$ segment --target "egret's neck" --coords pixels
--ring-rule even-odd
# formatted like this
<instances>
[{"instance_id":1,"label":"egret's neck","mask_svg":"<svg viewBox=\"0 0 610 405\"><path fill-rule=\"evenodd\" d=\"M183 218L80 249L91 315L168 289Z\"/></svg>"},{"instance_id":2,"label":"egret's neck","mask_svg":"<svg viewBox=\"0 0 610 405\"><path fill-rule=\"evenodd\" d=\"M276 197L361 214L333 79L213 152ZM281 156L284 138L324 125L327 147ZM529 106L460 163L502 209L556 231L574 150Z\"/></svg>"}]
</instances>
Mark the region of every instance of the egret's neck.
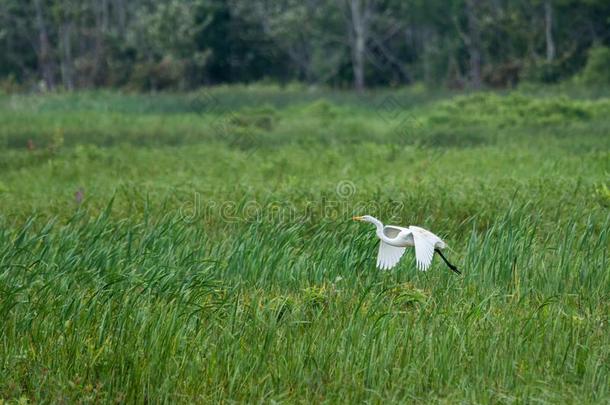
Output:
<instances>
[{"instance_id":1,"label":"egret's neck","mask_svg":"<svg viewBox=\"0 0 610 405\"><path fill-rule=\"evenodd\" d=\"M383 226L382 222L377 219L373 217L370 217L369 222L375 225L376 226L377 232L382 232L383 228Z\"/></svg>"},{"instance_id":2,"label":"egret's neck","mask_svg":"<svg viewBox=\"0 0 610 405\"><path fill-rule=\"evenodd\" d=\"M376 233L379 238L385 242L387 242L388 238L384 235L383 230L384 226L382 222L375 218L371 218L369 222L370 222L376 226Z\"/></svg>"}]
</instances>

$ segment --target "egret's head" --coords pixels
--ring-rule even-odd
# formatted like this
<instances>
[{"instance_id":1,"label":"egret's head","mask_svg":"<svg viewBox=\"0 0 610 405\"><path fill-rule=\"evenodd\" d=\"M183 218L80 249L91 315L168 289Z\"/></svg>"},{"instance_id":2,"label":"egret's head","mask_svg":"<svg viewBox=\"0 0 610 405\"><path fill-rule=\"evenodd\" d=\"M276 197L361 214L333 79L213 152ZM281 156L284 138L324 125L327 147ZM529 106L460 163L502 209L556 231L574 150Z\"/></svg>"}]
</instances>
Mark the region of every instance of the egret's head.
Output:
<instances>
[{"instance_id":1,"label":"egret's head","mask_svg":"<svg viewBox=\"0 0 610 405\"><path fill-rule=\"evenodd\" d=\"M363 215L365 216L355 216L354 215L353 220L357 221L368 222L370 222L370 223L374 222L374 218L373 217L368 215Z\"/></svg>"}]
</instances>

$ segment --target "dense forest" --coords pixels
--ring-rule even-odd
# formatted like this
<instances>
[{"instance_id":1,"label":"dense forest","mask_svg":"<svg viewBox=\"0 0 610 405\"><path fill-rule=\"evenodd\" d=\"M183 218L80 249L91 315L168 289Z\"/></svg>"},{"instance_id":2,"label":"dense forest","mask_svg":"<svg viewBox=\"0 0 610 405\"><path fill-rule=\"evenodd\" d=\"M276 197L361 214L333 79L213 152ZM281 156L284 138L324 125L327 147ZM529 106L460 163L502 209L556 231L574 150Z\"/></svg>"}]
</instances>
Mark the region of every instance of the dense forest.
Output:
<instances>
[{"instance_id":1,"label":"dense forest","mask_svg":"<svg viewBox=\"0 0 610 405\"><path fill-rule=\"evenodd\" d=\"M456 88L509 87L521 81L556 82L573 76L584 68L591 53L598 53L598 60L608 57L610 41L610 1L604 0L168 0L0 0L0 84L2 89L74 89L108 87L139 90L188 89L210 84L262 81L285 83L295 81L334 87L363 89L368 87L401 85L419 82Z\"/></svg>"}]
</instances>

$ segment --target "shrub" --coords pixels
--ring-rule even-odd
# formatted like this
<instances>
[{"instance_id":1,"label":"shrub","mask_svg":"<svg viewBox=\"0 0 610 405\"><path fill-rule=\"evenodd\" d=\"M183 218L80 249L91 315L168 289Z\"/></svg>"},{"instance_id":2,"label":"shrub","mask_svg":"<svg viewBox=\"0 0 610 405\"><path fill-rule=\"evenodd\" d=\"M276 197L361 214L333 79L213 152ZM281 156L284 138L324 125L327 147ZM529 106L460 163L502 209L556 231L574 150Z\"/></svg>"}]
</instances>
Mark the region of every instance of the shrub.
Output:
<instances>
[{"instance_id":1,"label":"shrub","mask_svg":"<svg viewBox=\"0 0 610 405\"><path fill-rule=\"evenodd\" d=\"M577 81L589 85L610 85L610 69L607 67L610 66L610 48L603 46L595 46L590 49L588 55L587 63L581 72L577 77Z\"/></svg>"}]
</instances>

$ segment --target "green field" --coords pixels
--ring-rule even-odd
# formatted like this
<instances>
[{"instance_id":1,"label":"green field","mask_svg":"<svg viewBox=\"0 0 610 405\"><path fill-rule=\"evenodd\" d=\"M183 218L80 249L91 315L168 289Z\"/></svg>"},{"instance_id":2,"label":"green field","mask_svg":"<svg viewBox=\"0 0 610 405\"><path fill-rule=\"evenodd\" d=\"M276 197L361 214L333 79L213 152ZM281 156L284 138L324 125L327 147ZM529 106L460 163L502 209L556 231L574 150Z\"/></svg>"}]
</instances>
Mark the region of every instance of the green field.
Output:
<instances>
[{"instance_id":1,"label":"green field","mask_svg":"<svg viewBox=\"0 0 610 405\"><path fill-rule=\"evenodd\" d=\"M0 402L126 402L149 403L273 402L560 403L610 403L610 101L607 89L531 89L463 94L410 89L362 93L254 86L217 88L190 93L137 95L101 92L32 96L0 96ZM464 273L456 277L437 257L428 273L416 271L413 252L409 250L397 268L385 273L375 269L378 242L370 225L350 221L353 215L371 214L388 223L423 226L442 236L452 248L446 254Z\"/></svg>"}]
</instances>

